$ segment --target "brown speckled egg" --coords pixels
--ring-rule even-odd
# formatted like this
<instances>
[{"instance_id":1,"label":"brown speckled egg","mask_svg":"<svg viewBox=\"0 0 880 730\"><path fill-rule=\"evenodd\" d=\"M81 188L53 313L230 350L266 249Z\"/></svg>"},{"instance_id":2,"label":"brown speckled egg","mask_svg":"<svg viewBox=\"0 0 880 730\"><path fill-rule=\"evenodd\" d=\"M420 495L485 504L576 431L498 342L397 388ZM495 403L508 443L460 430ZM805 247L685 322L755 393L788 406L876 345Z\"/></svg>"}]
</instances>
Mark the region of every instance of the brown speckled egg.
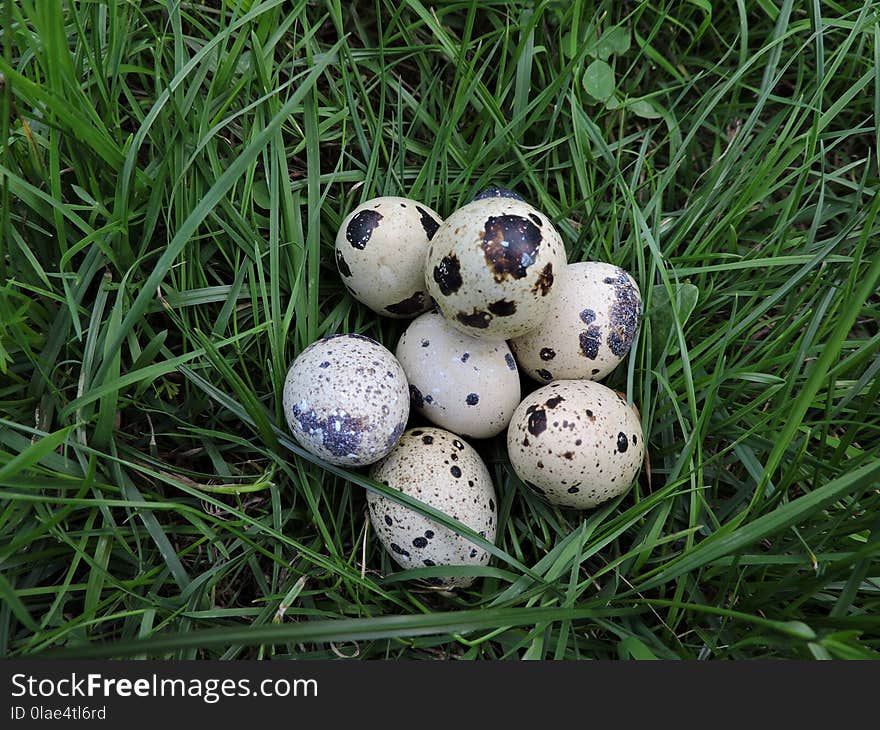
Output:
<instances>
[{"instance_id":1,"label":"brown speckled egg","mask_svg":"<svg viewBox=\"0 0 880 730\"><path fill-rule=\"evenodd\" d=\"M440 226L429 247L426 261L425 278L428 291L436 301L443 315L461 331L480 338L507 339L522 335L538 326L551 311L556 290L555 281L566 264L566 253L559 235L547 217L524 201L499 195L492 195L471 202L456 211Z\"/></svg>"},{"instance_id":2,"label":"brown speckled egg","mask_svg":"<svg viewBox=\"0 0 880 730\"><path fill-rule=\"evenodd\" d=\"M457 330L437 312L428 312L414 320L401 337L395 355L406 373L409 384L411 404L430 421L457 434L475 438L487 438L498 434L506 427L520 400L520 380L514 359L506 342L474 338Z\"/></svg>"},{"instance_id":3,"label":"brown speckled egg","mask_svg":"<svg viewBox=\"0 0 880 730\"><path fill-rule=\"evenodd\" d=\"M644 456L644 446L640 420L634 408L627 404L623 396L602 384L585 380L559 380L537 390L525 398L514 413L507 433L507 445L510 462L520 479L540 493L552 504L579 509L591 508L626 491L635 479Z\"/></svg>"},{"instance_id":4,"label":"brown speckled egg","mask_svg":"<svg viewBox=\"0 0 880 730\"><path fill-rule=\"evenodd\" d=\"M426 205L407 198L388 196L371 199L356 207L344 220L336 237L335 252L337 266L346 287L353 296L379 314L394 318L409 318L427 310L432 305L424 285L424 263L428 245L442 221L438 214Z\"/></svg>"},{"instance_id":5,"label":"brown speckled egg","mask_svg":"<svg viewBox=\"0 0 880 730\"><path fill-rule=\"evenodd\" d=\"M533 379L543 382L559 379L581 379L598 380L609 374L628 353L638 329L642 312L641 296L637 284L627 272L612 264L597 262L570 263L560 274L557 281L559 291L549 316L534 330L511 341L510 345L520 366Z\"/></svg>"},{"instance_id":6,"label":"brown speckled egg","mask_svg":"<svg viewBox=\"0 0 880 730\"><path fill-rule=\"evenodd\" d=\"M477 452L454 434L438 428L427 427L406 430L395 450L370 470L372 478L423 502L466 525L490 542L494 542L497 518L496 496L489 472ZM367 497L371 523L381 542L401 568L465 565L482 566L489 564L490 554L466 538L419 514L380 495L370 492ZM446 588L465 587L474 582L472 576L431 579L432 584Z\"/></svg>"},{"instance_id":7,"label":"brown speckled egg","mask_svg":"<svg viewBox=\"0 0 880 730\"><path fill-rule=\"evenodd\" d=\"M324 338L312 344L297 357L288 372L283 391L283 407L288 424L294 436L303 448L333 464L355 466L370 464L385 456L397 443L406 426L410 405L407 379L401 366L388 350L370 338L355 334L342 334Z\"/></svg>"}]
</instances>

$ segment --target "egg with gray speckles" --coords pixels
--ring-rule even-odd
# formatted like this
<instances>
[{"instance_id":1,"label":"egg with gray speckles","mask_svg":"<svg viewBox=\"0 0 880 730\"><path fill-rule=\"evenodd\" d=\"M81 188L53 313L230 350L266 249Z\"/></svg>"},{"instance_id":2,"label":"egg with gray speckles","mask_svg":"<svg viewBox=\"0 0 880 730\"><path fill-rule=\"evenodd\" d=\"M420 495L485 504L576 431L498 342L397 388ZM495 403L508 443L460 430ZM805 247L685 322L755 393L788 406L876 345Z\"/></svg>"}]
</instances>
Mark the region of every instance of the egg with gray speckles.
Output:
<instances>
[{"instance_id":1,"label":"egg with gray speckles","mask_svg":"<svg viewBox=\"0 0 880 730\"><path fill-rule=\"evenodd\" d=\"M616 367L629 351L638 329L642 313L641 295L635 280L624 270L614 265L600 262L570 263L558 277L559 292L549 315L538 328L510 342L518 363L531 378L543 382L559 379L602 379Z\"/></svg>"},{"instance_id":2,"label":"egg with gray speckles","mask_svg":"<svg viewBox=\"0 0 880 730\"><path fill-rule=\"evenodd\" d=\"M470 202L456 211L441 225L429 246L425 269L425 279L428 292L435 300L443 315L459 330L473 336L488 339L507 339L522 335L539 326L551 310L556 291L555 280L566 264L566 253L561 238L547 217L528 203L515 198L494 195Z\"/></svg>"},{"instance_id":3,"label":"egg with gray speckles","mask_svg":"<svg viewBox=\"0 0 880 730\"><path fill-rule=\"evenodd\" d=\"M324 338L307 347L295 360L288 372L283 389L283 407L288 424L294 436L303 448L330 463L349 466L362 466L379 460L394 448L406 426L410 405L408 383L402 367L388 350L370 338L355 334L342 334Z\"/></svg>"},{"instance_id":4,"label":"egg with gray speckles","mask_svg":"<svg viewBox=\"0 0 880 730\"><path fill-rule=\"evenodd\" d=\"M423 502L466 525L490 542L494 543L497 523L496 495L488 470L477 452L468 444L454 434L439 428L426 427L406 430L395 450L370 469L372 478ZM371 523L382 544L398 565L405 569L438 566L483 566L489 564L490 554L467 538L420 514L383 496L369 492L367 498ZM467 587L475 581L472 576L429 579L433 585L445 588Z\"/></svg>"},{"instance_id":5,"label":"egg with gray speckles","mask_svg":"<svg viewBox=\"0 0 880 730\"><path fill-rule=\"evenodd\" d=\"M520 400L520 380L515 361L506 342L502 340L485 340L472 337L457 330L437 312L427 312L413 321L401 337L395 353L405 372L409 383L411 404L433 423L461 435L476 438L487 438L497 435L506 427Z\"/></svg>"},{"instance_id":6,"label":"egg with gray speckles","mask_svg":"<svg viewBox=\"0 0 880 730\"><path fill-rule=\"evenodd\" d=\"M335 255L338 270L347 289L354 297L379 314L393 318L408 318L430 309L431 303L424 282L424 260L429 243L442 221L439 215L425 204L404 197L386 196L371 199L357 206L343 221L335 240Z\"/></svg>"},{"instance_id":7,"label":"egg with gray speckles","mask_svg":"<svg viewBox=\"0 0 880 730\"><path fill-rule=\"evenodd\" d=\"M521 480L543 495L551 504L578 509L588 509L625 492L635 479L644 457L644 445L640 420L634 407L629 405L621 394L599 383L585 380L559 380L537 390L525 398L514 413L507 435L508 454L512 467Z\"/></svg>"}]
</instances>

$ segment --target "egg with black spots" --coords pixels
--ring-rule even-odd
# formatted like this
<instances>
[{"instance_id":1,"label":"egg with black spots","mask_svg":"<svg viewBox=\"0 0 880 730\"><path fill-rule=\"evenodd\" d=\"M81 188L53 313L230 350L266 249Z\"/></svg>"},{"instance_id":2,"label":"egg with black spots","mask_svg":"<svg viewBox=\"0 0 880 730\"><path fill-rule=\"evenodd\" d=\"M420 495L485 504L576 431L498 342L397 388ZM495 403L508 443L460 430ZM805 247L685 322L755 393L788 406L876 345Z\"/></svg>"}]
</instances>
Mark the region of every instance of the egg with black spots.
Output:
<instances>
[{"instance_id":1,"label":"egg with black spots","mask_svg":"<svg viewBox=\"0 0 880 730\"><path fill-rule=\"evenodd\" d=\"M463 333L454 327L435 310L419 316L408 327L399 340L395 353L407 376L410 388L412 406L433 423L457 434L475 438L487 438L497 435L506 427L520 400L520 380L515 362L506 341L479 339Z\"/></svg>"},{"instance_id":2,"label":"egg with black spots","mask_svg":"<svg viewBox=\"0 0 880 730\"><path fill-rule=\"evenodd\" d=\"M355 334L342 334L324 338L314 343L301 352L288 370L283 391L283 409L291 432L303 448L328 462L339 465L356 466L371 464L388 454L395 446L406 427L410 404L408 383L403 369L390 351L370 338Z\"/></svg>"},{"instance_id":3,"label":"egg with black spots","mask_svg":"<svg viewBox=\"0 0 880 730\"><path fill-rule=\"evenodd\" d=\"M342 222L335 241L335 255L338 270L347 289L356 298L378 314L393 318L410 318L430 308L431 302L424 285L424 262L428 247L442 221L439 215L425 204L404 197L386 196L371 199L357 206Z\"/></svg>"},{"instance_id":4,"label":"egg with black spots","mask_svg":"<svg viewBox=\"0 0 880 730\"><path fill-rule=\"evenodd\" d=\"M426 288L445 318L461 331L472 336L488 339L508 339L522 335L539 326L551 310L556 294L555 281L566 264L566 253L559 234L545 215L521 199L497 195L475 200L455 211L439 228L428 249L425 270Z\"/></svg>"},{"instance_id":5,"label":"egg with black spots","mask_svg":"<svg viewBox=\"0 0 880 730\"><path fill-rule=\"evenodd\" d=\"M640 420L636 409L627 403L623 395L599 383L586 380L557 380L527 396L513 414L507 435L507 446L510 463L518 477L552 504L577 509L592 508L627 491L635 478L644 459L644 442Z\"/></svg>"},{"instance_id":6,"label":"egg with black spots","mask_svg":"<svg viewBox=\"0 0 880 730\"><path fill-rule=\"evenodd\" d=\"M509 198L521 201L525 199L517 193L501 186L493 185L477 194L473 199L473 201L483 200L483 199L500 197L503 198Z\"/></svg>"},{"instance_id":7,"label":"egg with black spots","mask_svg":"<svg viewBox=\"0 0 880 730\"><path fill-rule=\"evenodd\" d=\"M642 300L639 288L632 276L616 265L599 262L570 263L560 274L557 281L558 295L547 318L533 331L511 340L510 345L521 368L533 379L542 382L560 379L579 379L598 380L604 378L619 364L629 351L636 336L642 317Z\"/></svg>"},{"instance_id":8,"label":"egg with black spots","mask_svg":"<svg viewBox=\"0 0 880 730\"><path fill-rule=\"evenodd\" d=\"M453 433L433 427L406 430L393 452L371 468L371 478L421 501L467 526L491 543L495 540L497 524L497 499L488 469L472 446ZM486 566L491 555L466 537L382 495L368 491L367 500L371 524L381 543L399 566L405 569L439 566ZM473 583L474 576L431 578L432 585L446 589L467 587Z\"/></svg>"}]
</instances>

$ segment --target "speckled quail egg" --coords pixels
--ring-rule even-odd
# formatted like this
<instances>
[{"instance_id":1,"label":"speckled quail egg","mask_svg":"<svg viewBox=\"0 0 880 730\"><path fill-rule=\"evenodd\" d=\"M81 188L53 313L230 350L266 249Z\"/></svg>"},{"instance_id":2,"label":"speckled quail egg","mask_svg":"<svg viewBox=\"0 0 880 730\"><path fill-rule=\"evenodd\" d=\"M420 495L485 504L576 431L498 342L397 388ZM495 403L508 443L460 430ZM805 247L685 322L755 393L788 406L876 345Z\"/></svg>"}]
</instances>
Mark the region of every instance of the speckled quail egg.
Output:
<instances>
[{"instance_id":1,"label":"speckled quail egg","mask_svg":"<svg viewBox=\"0 0 880 730\"><path fill-rule=\"evenodd\" d=\"M507 445L510 462L520 479L540 493L552 504L579 509L591 508L626 491L634 480L644 457L644 447L640 420L635 410L621 394L599 383L585 380L559 380L537 390L525 398L514 413L507 433Z\"/></svg>"},{"instance_id":2,"label":"speckled quail egg","mask_svg":"<svg viewBox=\"0 0 880 730\"><path fill-rule=\"evenodd\" d=\"M598 380L609 374L620 362L630 349L640 322L642 311L641 295L634 279L622 269L611 264L598 262L570 263L557 277L558 295L547 318L535 330L512 340L510 344L520 366L533 379L546 382L557 379L581 379Z\"/></svg>"},{"instance_id":3,"label":"speckled quail egg","mask_svg":"<svg viewBox=\"0 0 880 730\"><path fill-rule=\"evenodd\" d=\"M488 470L478 454L471 446L450 432L437 428L427 427L406 430L395 450L371 469L371 478L423 502L466 525L490 542L494 542L497 518L496 495ZM367 498L371 523L383 545L402 568L466 565L483 566L488 564L491 555L465 537L385 497L369 492ZM466 587L474 581L472 576L431 579L433 584L447 588Z\"/></svg>"},{"instance_id":4,"label":"speckled quail egg","mask_svg":"<svg viewBox=\"0 0 880 730\"><path fill-rule=\"evenodd\" d=\"M344 220L336 237L335 252L337 266L346 287L353 296L379 314L394 318L407 318L430 309L431 303L424 284L424 264L427 248L442 221L439 215L428 206L408 198L388 196L371 199L356 207Z\"/></svg>"},{"instance_id":5,"label":"speckled quail egg","mask_svg":"<svg viewBox=\"0 0 880 730\"><path fill-rule=\"evenodd\" d=\"M478 339L457 331L439 312L434 311L423 314L413 321L401 337L395 353L405 372L409 383L411 404L432 422L457 434L475 438L488 438L501 432L507 425L520 400L520 380L515 362L506 341Z\"/></svg>"},{"instance_id":6,"label":"speckled quail egg","mask_svg":"<svg viewBox=\"0 0 880 730\"><path fill-rule=\"evenodd\" d=\"M538 326L550 312L555 296L555 280L566 264L566 253L559 235L547 217L524 201L509 197L491 196L470 202L456 211L440 226L429 247L425 270L427 290L436 301L443 315L460 330L473 336L491 339L507 339L522 335Z\"/></svg>"},{"instance_id":7,"label":"speckled quail egg","mask_svg":"<svg viewBox=\"0 0 880 730\"><path fill-rule=\"evenodd\" d=\"M495 197L510 198L522 201L525 199L515 192L506 188L499 186L492 186L477 194L472 200L476 201Z\"/></svg>"},{"instance_id":8,"label":"speckled quail egg","mask_svg":"<svg viewBox=\"0 0 880 730\"><path fill-rule=\"evenodd\" d=\"M388 350L370 338L355 334L342 334L324 338L314 343L301 352L288 371L283 390L283 407L288 424L294 436L303 448L333 464L359 466L375 462L390 452L397 443L406 426L410 405L408 383L402 367Z\"/></svg>"}]
</instances>

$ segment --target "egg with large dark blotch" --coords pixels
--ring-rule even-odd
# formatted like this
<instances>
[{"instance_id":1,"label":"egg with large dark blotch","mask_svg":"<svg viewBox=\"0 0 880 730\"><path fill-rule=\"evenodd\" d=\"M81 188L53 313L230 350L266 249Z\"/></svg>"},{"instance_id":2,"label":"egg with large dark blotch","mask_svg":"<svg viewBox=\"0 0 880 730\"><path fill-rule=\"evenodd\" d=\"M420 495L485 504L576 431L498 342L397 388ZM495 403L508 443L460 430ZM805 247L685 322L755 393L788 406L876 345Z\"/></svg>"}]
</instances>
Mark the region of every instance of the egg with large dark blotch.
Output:
<instances>
[{"instance_id":1,"label":"egg with large dark blotch","mask_svg":"<svg viewBox=\"0 0 880 730\"><path fill-rule=\"evenodd\" d=\"M404 197L386 196L369 200L357 206L342 222L335 241L335 257L337 268L348 291L357 299L379 314L394 318L408 318L430 309L431 302L424 285L424 261L427 249L442 220L436 212L423 203Z\"/></svg>"},{"instance_id":2,"label":"egg with large dark blotch","mask_svg":"<svg viewBox=\"0 0 880 730\"><path fill-rule=\"evenodd\" d=\"M548 317L535 329L523 336L512 339L510 344L521 368L531 377L540 382L561 379L578 379L599 380L609 374L628 353L637 334L642 314L641 294L634 278L618 266L602 262L581 262L568 265L558 279L559 292Z\"/></svg>"},{"instance_id":3,"label":"egg with large dark blotch","mask_svg":"<svg viewBox=\"0 0 880 730\"><path fill-rule=\"evenodd\" d=\"M492 339L507 339L522 335L540 325L550 311L555 297L555 281L566 264L566 253L559 234L546 216L529 204L516 198L494 195L473 201L454 212L439 228L428 249L425 270L426 287L445 318L461 331L476 337Z\"/></svg>"}]
</instances>

